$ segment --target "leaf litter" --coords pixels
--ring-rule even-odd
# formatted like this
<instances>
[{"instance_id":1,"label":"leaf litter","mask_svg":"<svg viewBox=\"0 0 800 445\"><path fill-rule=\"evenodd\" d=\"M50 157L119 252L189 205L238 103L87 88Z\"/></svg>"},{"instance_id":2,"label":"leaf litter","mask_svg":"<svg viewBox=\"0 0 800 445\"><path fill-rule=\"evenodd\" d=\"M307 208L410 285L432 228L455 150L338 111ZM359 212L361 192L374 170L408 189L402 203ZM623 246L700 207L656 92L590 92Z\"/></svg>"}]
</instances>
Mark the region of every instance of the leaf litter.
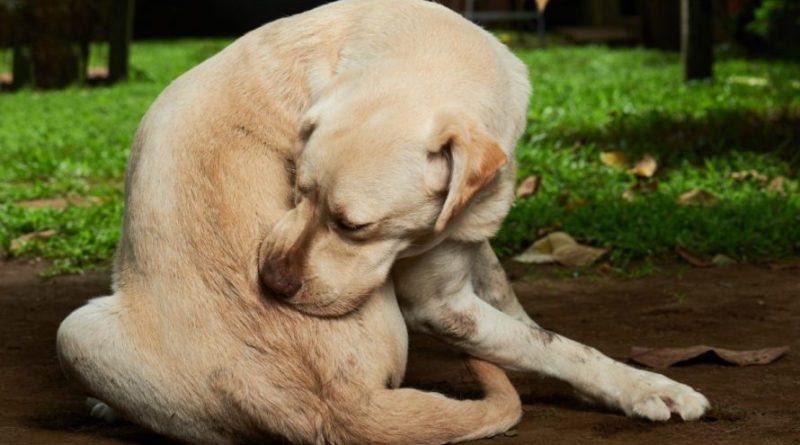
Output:
<instances>
[{"instance_id":1,"label":"leaf litter","mask_svg":"<svg viewBox=\"0 0 800 445\"><path fill-rule=\"evenodd\" d=\"M607 253L607 249L593 247L580 244L575 239L565 232L553 232L536 241L527 249L522 253L513 258L515 261L523 263L546 264L556 263L570 267L575 267L588 266Z\"/></svg>"},{"instance_id":2,"label":"leaf litter","mask_svg":"<svg viewBox=\"0 0 800 445\"><path fill-rule=\"evenodd\" d=\"M790 346L786 345L752 350L734 350L704 345L695 345L686 347L652 348L632 347L630 361L655 369L662 369L691 361L708 361L738 366L765 365L773 362L789 352Z\"/></svg>"}]
</instances>

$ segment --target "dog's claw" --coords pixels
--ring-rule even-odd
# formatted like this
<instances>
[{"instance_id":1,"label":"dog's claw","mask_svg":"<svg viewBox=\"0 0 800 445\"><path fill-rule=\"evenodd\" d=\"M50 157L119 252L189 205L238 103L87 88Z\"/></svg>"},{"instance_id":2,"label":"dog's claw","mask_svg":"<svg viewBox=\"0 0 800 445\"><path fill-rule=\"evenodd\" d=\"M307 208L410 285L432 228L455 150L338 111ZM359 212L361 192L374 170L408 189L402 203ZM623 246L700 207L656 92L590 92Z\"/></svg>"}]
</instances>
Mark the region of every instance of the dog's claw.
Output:
<instances>
[{"instance_id":1,"label":"dog's claw","mask_svg":"<svg viewBox=\"0 0 800 445\"><path fill-rule=\"evenodd\" d=\"M699 419L710 409L710 404L705 396L686 385L674 381L661 375L648 373L636 385L637 389L630 395L628 407L622 406L628 415L639 417L654 421L667 421L673 413L678 414L685 421L691 421Z\"/></svg>"},{"instance_id":2,"label":"dog's claw","mask_svg":"<svg viewBox=\"0 0 800 445\"><path fill-rule=\"evenodd\" d=\"M92 417L111 423L116 421L120 418L116 411L100 400L90 397L85 400L85 404L89 410Z\"/></svg>"}]
</instances>

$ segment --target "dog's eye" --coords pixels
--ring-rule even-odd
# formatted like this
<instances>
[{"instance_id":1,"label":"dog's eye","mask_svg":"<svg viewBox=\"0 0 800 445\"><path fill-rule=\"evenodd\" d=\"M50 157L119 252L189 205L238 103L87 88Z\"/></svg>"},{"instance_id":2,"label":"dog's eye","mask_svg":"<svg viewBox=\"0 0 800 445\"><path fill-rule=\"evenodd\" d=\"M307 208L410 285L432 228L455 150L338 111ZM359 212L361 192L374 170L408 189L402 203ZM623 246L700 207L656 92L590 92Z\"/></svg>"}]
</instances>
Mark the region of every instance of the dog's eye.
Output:
<instances>
[{"instance_id":1,"label":"dog's eye","mask_svg":"<svg viewBox=\"0 0 800 445\"><path fill-rule=\"evenodd\" d=\"M337 227L341 230L349 232L354 232L366 228L370 224L357 224L353 223L342 217L337 217L334 221Z\"/></svg>"}]
</instances>

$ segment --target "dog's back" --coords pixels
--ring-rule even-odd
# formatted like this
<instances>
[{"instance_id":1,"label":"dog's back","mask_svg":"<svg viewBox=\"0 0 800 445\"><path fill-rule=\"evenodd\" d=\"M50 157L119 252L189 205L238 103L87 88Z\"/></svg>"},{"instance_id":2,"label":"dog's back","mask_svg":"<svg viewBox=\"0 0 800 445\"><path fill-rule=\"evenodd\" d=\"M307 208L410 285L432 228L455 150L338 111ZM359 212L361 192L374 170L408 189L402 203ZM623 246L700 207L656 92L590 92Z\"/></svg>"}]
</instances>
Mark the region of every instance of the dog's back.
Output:
<instances>
[{"instance_id":1,"label":"dog's back","mask_svg":"<svg viewBox=\"0 0 800 445\"><path fill-rule=\"evenodd\" d=\"M360 310L353 318L326 320L305 316L265 297L258 284L257 245L273 222L292 205L293 159L300 117L322 91L344 58L359 64L376 51L360 45L381 25L404 16L408 23L424 22L424 26L456 26L456 38L468 24L444 8L415 1L386 1L348 0L266 25L243 37L218 54L180 77L161 94L143 119L134 141L127 175L123 232L114 266L114 296L97 299L70 315L58 330L59 353L64 370L94 396L107 402L124 416L177 439L201 443L226 443L278 433L298 442L364 442L382 426L359 427L353 411L347 411L368 389L399 385L405 365L406 331L392 291ZM420 418L429 429L442 422L437 437L428 429L418 433L439 441L478 436L512 425L518 415L518 399L503 374L484 367L479 373L495 395L490 404L451 405L467 407L459 421ZM416 395L396 408L415 413ZM416 435L401 431L392 433L410 442ZM416 29L400 29L389 39L400 38ZM355 26L375 20L375 27ZM491 428L476 424L491 419Z\"/></svg>"}]
</instances>

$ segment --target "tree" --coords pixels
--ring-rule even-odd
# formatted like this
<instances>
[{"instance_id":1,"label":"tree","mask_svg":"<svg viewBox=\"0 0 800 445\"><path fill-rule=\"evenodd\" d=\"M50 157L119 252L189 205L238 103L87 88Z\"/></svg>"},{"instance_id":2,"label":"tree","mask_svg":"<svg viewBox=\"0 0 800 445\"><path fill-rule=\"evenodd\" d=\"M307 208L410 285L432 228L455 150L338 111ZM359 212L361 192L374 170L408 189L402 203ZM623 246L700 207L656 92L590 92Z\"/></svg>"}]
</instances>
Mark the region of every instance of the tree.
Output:
<instances>
[{"instance_id":1,"label":"tree","mask_svg":"<svg viewBox=\"0 0 800 445\"><path fill-rule=\"evenodd\" d=\"M712 0L681 0L681 43L682 59L684 70L684 80L688 81L692 80L707 79L713 77L713 32L712 9Z\"/></svg>"}]
</instances>

